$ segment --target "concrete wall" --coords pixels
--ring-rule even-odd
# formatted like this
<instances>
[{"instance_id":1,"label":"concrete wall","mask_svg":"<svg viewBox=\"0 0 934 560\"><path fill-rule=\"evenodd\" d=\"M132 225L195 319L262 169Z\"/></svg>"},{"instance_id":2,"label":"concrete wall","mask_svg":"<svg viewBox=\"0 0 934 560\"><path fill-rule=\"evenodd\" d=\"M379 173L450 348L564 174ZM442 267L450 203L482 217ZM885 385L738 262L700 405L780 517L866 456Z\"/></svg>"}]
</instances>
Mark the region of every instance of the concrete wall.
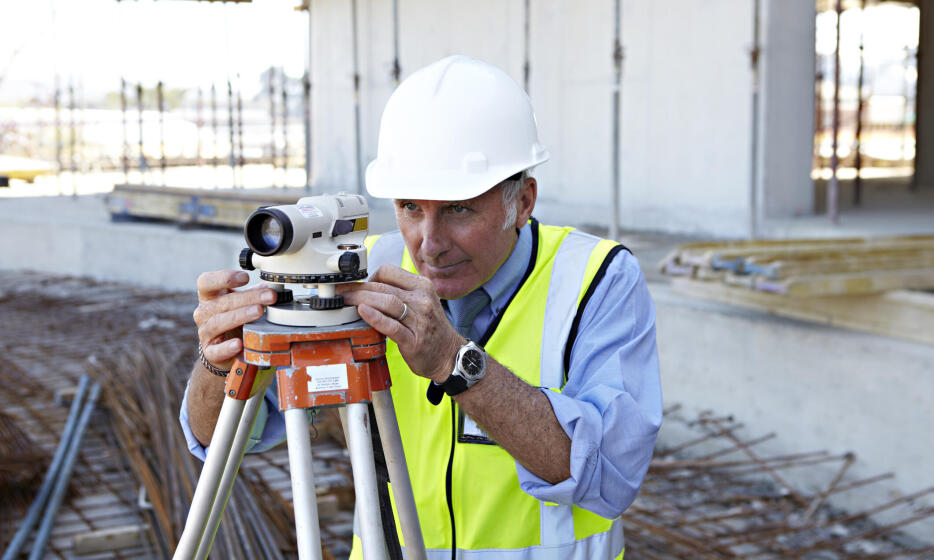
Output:
<instances>
[{"instance_id":1,"label":"concrete wall","mask_svg":"<svg viewBox=\"0 0 934 560\"><path fill-rule=\"evenodd\" d=\"M625 53L621 116L622 219L624 228L744 236L748 231L749 216L752 77L748 52L752 45L752 2L745 0L624 0L621 22ZM536 0L530 3L530 92L538 119L541 139L553 156L535 172L541 184L537 215L545 221L603 225L609 221L612 168L613 1ZM810 170L809 150L812 122L814 5L810 0L763 0L763 33L766 38L764 68L774 78L764 80L762 142L769 156L762 161L763 172L776 173L761 185L768 215L787 215L807 209L803 178ZM475 2L412 0L399 3L399 52L403 78L419 68L450 54L463 53L497 64L522 84L524 57L524 1L482 0ZM325 190L356 189L350 2L343 0L317 0L312 3L312 55L314 108L313 159L315 185ZM358 2L362 164L375 158L379 116L392 88L392 5L391 1Z\"/></svg>"},{"instance_id":2,"label":"concrete wall","mask_svg":"<svg viewBox=\"0 0 934 560\"><path fill-rule=\"evenodd\" d=\"M623 219L625 226L641 229L711 233L736 237L745 234L748 215L751 79L748 51L751 45L752 3L744 0L720 0L705 2L685 0L668 2L626 2L624 11L625 59L623 95Z\"/></svg>"}]
</instances>

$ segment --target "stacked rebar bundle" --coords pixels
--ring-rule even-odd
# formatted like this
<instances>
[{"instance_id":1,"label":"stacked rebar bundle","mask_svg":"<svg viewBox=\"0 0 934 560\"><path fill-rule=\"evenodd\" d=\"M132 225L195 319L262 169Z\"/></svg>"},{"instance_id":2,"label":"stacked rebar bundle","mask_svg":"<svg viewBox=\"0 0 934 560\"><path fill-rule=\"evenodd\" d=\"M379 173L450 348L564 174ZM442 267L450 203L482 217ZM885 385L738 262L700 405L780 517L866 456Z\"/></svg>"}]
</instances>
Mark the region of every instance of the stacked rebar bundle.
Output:
<instances>
[{"instance_id":1,"label":"stacked rebar bundle","mask_svg":"<svg viewBox=\"0 0 934 560\"><path fill-rule=\"evenodd\" d=\"M691 420L680 418L677 405L666 411L666 422L681 422L692 428L696 436L670 447L658 449L637 500L623 516L627 541L627 556L656 559L705 558L821 558L926 558L934 555L934 545L908 542L902 535L894 538L901 527L934 517L934 507L922 505L924 497L934 494L934 486L850 513L832 509L827 502L844 492L854 492L891 477L891 473L853 481L846 474L857 458L851 453L835 455L822 451L770 456L755 450L757 446L776 437L774 433L752 438L742 437L743 426L729 417L717 417L708 411ZM828 467L835 473L825 487L809 493L795 487L783 473L793 469ZM874 524L869 518L885 511L897 518L885 524Z\"/></svg>"}]
</instances>

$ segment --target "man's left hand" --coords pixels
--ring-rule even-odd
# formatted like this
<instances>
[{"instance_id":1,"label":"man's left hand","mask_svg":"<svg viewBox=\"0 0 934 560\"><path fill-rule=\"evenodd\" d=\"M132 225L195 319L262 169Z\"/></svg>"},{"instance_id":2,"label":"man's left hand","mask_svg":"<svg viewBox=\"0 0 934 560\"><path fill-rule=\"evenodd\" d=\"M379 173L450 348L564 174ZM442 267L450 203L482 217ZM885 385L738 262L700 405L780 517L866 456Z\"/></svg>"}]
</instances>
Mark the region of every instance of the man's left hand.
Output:
<instances>
[{"instance_id":1,"label":"man's left hand","mask_svg":"<svg viewBox=\"0 0 934 560\"><path fill-rule=\"evenodd\" d=\"M451 325L445 314L431 281L392 265L382 265L367 282L337 285L337 293L343 295L346 305L356 305L361 318L378 331L395 341L409 368L416 374L442 384L450 375L458 348L467 342Z\"/></svg>"}]
</instances>

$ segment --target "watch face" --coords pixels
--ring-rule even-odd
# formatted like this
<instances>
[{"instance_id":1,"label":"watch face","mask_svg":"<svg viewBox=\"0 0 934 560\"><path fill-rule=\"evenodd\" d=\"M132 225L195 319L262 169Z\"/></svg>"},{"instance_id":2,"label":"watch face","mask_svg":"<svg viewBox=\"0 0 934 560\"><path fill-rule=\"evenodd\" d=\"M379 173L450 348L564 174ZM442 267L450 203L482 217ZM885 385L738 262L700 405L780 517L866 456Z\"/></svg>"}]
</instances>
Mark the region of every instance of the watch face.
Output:
<instances>
[{"instance_id":1,"label":"watch face","mask_svg":"<svg viewBox=\"0 0 934 560\"><path fill-rule=\"evenodd\" d=\"M460 368L464 375L470 378L474 378L478 376L483 372L484 364L484 358L481 352L474 348L469 348L462 355L460 363Z\"/></svg>"}]
</instances>

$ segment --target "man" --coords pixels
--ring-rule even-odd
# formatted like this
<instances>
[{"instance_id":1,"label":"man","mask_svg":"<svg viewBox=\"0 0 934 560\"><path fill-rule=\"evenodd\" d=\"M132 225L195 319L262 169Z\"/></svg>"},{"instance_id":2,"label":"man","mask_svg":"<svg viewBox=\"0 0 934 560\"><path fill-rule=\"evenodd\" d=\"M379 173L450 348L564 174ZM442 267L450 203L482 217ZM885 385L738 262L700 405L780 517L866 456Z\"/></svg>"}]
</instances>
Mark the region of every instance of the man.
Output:
<instances>
[{"instance_id":1,"label":"man","mask_svg":"<svg viewBox=\"0 0 934 560\"><path fill-rule=\"evenodd\" d=\"M402 83L387 103L381 123L378 156L367 169L367 189L372 196L394 199L399 230L370 241L369 282L339 286L347 304L357 306L361 318L388 337L387 355L393 382L392 391L425 542L431 559L470 553L470 558L619 558L624 550L620 515L635 497L649 463L661 417L661 398L652 303L636 259L619 244L563 228L541 225L531 217L539 187L529 171L549 157L539 142L529 97L500 69L466 57L448 57L417 72ZM223 270L199 277L199 306L195 313L205 365L223 374L242 346L236 329L259 316L274 297L270 289L234 290L247 282L244 273ZM194 453L203 457L221 403L223 379L196 365L182 408L182 422ZM268 395L250 442L255 452L279 443L285 434L273 393ZM466 357L485 356L485 367Z\"/></svg>"}]
</instances>

